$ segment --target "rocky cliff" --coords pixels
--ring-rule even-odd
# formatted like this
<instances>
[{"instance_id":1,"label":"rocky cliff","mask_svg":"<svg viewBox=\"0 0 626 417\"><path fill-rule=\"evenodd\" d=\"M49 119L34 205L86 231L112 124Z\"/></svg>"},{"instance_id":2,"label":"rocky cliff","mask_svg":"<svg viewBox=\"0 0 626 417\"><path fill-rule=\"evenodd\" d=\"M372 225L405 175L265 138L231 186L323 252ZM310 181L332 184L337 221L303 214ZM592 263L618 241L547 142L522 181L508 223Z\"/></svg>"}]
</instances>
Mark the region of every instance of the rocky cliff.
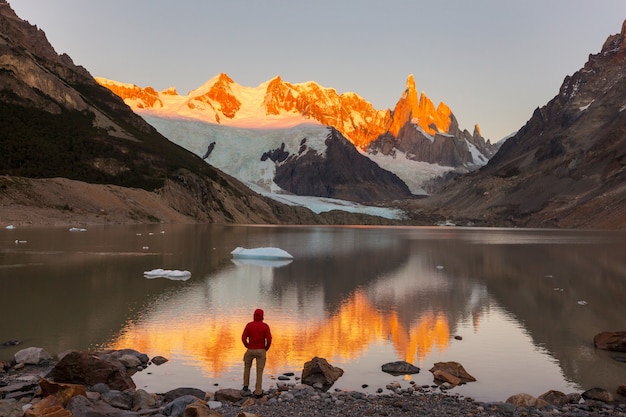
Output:
<instances>
[{"instance_id":1,"label":"rocky cliff","mask_svg":"<svg viewBox=\"0 0 626 417\"><path fill-rule=\"evenodd\" d=\"M557 95L546 105L535 110L531 118L517 134L505 142L488 164L477 172L451 180L440 194L429 200L433 207L444 207L448 217L479 223L489 221L512 226L613 228L626 228L626 104L626 21L620 33L609 37L598 54L591 55L583 68L565 79Z\"/></svg>"}]
</instances>

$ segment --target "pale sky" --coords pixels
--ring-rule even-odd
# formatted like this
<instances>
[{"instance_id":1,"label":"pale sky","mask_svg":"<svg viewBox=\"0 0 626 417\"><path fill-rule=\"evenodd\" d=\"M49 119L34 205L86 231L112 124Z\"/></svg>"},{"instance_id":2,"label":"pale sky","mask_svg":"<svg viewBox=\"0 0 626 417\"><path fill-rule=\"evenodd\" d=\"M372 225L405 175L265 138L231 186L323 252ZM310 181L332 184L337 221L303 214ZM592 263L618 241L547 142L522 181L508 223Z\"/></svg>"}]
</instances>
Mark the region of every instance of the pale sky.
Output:
<instances>
[{"instance_id":1,"label":"pale sky","mask_svg":"<svg viewBox=\"0 0 626 417\"><path fill-rule=\"evenodd\" d=\"M354 91L379 109L393 108L403 92L408 74L414 74L417 88L438 104L442 100L450 106L462 128L471 131L478 122L485 137L495 141L521 128L531 116L534 109L544 105L557 94L564 78L580 69L591 54L598 53L607 37L620 32L626 13L626 0L430 0L308 0L8 0L20 17L44 30L57 52L66 53L93 75L161 90L173 86L183 95L223 71L241 85L255 87L277 75L292 83L314 81L339 93Z\"/></svg>"}]
</instances>

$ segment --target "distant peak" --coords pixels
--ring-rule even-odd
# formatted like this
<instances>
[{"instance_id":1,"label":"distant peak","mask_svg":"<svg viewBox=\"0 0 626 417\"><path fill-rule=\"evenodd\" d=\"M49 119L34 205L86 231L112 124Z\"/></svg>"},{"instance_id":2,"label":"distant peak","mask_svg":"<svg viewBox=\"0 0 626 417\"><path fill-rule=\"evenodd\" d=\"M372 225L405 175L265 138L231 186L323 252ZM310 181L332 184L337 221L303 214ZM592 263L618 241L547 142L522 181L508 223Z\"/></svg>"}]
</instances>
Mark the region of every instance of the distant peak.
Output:
<instances>
[{"instance_id":1,"label":"distant peak","mask_svg":"<svg viewBox=\"0 0 626 417\"><path fill-rule=\"evenodd\" d=\"M409 74L407 78L406 87L408 90L412 90L415 91L416 89L414 76L413 74Z\"/></svg>"},{"instance_id":2,"label":"distant peak","mask_svg":"<svg viewBox=\"0 0 626 417\"><path fill-rule=\"evenodd\" d=\"M218 78L218 82L225 83L234 83L234 82L227 74L222 72L222 73L219 74Z\"/></svg>"},{"instance_id":3,"label":"distant peak","mask_svg":"<svg viewBox=\"0 0 626 417\"><path fill-rule=\"evenodd\" d=\"M172 86L162 91L161 93L167 95L178 95L176 88L177 87Z\"/></svg>"}]
</instances>

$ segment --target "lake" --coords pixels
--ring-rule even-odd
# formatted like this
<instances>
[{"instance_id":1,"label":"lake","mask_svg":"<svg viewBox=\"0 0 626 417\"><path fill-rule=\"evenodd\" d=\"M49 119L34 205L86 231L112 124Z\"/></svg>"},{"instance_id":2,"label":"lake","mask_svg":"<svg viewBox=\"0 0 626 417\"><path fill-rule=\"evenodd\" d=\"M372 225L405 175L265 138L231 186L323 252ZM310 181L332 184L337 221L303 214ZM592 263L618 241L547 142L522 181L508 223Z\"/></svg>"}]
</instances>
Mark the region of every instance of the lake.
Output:
<instances>
[{"instance_id":1,"label":"lake","mask_svg":"<svg viewBox=\"0 0 626 417\"><path fill-rule=\"evenodd\" d=\"M620 354L594 349L593 338L598 332L626 330L626 232L435 227L430 228L183 225L127 225L123 226L92 226L76 233L66 228L0 228L0 343L16 338L23 343L16 347L0 347L0 360L10 361L17 350L31 346L44 347L52 356L69 349L129 348L170 359L165 365L153 366L132 376L138 386L154 393L184 386L213 391L220 388L240 388L243 371L241 333L256 308L263 308L274 339L265 370L264 389L270 388L285 371L300 375L304 363L317 355L346 371L333 388L373 392L389 383L433 385L430 369L437 361L457 361L478 380L455 388L451 392L485 401L504 401L511 394L524 392L537 396L553 388L569 394L598 386L614 392L618 385L626 383L626 364L613 359ZM234 261L229 253L236 247L278 247L291 253L295 260L284 265L264 265ZM419 374L397 377L381 372L382 363L404 360L422 368ZM144 278L144 272L159 268L191 271L190 279Z\"/></svg>"}]
</instances>

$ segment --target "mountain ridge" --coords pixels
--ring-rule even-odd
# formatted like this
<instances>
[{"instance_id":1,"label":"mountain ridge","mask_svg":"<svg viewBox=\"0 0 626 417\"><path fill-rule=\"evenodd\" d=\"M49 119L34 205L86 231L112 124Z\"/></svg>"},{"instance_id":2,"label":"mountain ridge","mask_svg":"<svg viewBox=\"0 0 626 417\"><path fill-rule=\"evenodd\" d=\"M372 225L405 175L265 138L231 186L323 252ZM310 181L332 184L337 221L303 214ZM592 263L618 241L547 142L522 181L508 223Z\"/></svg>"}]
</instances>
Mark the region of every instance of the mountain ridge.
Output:
<instances>
[{"instance_id":1,"label":"mountain ridge","mask_svg":"<svg viewBox=\"0 0 626 417\"><path fill-rule=\"evenodd\" d=\"M626 228L626 102L626 20L619 33L608 37L599 53L590 55L583 67L570 76L566 76L556 96L545 105L537 108L524 126L503 144L495 156L480 170L448 181L440 192L427 200L431 208L459 222L479 222L490 217L502 219L503 225L523 227L549 227Z\"/></svg>"},{"instance_id":2,"label":"mountain ridge","mask_svg":"<svg viewBox=\"0 0 626 417\"><path fill-rule=\"evenodd\" d=\"M172 88L159 92L151 87L143 87L97 77L97 81L118 95L139 114L158 115L162 117L194 119L231 126L256 128L284 126L289 127L301 123L318 123L335 128L361 151L371 153L380 153L393 156L397 143L402 142L401 129L406 126L416 126L425 132L425 138L438 135L439 141L451 141L451 147L439 147L429 151L429 156L424 157L419 153L406 153L402 147L398 149L409 159L431 163L447 162L453 166L470 170L483 165L498 147L483 138L477 124L472 134L459 128L457 120L449 107L443 101L437 106L423 93L417 98L414 76L410 74L407 79L407 87L394 109L378 110L356 93L350 92L339 94L335 89L323 87L313 81L296 84L289 83L277 76L254 87L244 87L235 82L224 72L211 78L201 86L184 95L174 94ZM452 157L438 154L450 148L462 157ZM394 139L385 141L385 146L376 146L377 140L383 136ZM476 153L470 152L470 147L476 148L481 157L475 158ZM422 149L429 146L424 143Z\"/></svg>"}]
</instances>

